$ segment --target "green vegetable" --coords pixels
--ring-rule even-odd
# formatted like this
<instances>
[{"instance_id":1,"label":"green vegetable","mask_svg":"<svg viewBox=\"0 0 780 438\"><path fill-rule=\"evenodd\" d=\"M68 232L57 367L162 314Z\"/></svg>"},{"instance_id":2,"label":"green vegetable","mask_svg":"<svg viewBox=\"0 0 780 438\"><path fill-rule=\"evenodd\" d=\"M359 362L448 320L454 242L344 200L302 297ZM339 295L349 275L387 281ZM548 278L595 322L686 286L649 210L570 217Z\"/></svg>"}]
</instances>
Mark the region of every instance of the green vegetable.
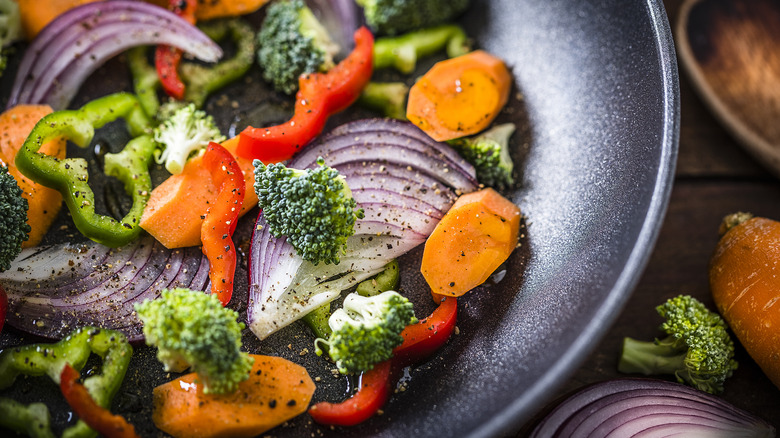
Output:
<instances>
[{"instance_id":1,"label":"green vegetable","mask_svg":"<svg viewBox=\"0 0 780 438\"><path fill-rule=\"evenodd\" d=\"M227 37L231 38L236 47L235 56L213 65L203 65L192 62L182 62L179 67L179 74L185 85L184 101L194 103L197 108L201 108L209 95L244 76L254 62L256 46L254 33L250 25L243 20L236 18L227 20L218 20L199 25L200 29L214 40L220 41ZM151 117L156 116L163 119L158 113L160 106L157 94L160 84L156 69L147 62L147 47L135 47L126 53L133 80L134 90L147 114Z\"/></svg>"},{"instance_id":2,"label":"green vegetable","mask_svg":"<svg viewBox=\"0 0 780 438\"><path fill-rule=\"evenodd\" d=\"M280 163L266 165L258 160L254 160L255 172L255 181L254 188L258 196L258 203L263 212L263 216L275 238L285 236L301 257L316 265L321 262L339 264L340 255L345 253L347 238L354 234L354 226L357 218L363 218L363 209L356 209L356 202L343 176L336 170L325 165L321 156L317 161L319 168L302 170L288 168Z\"/></svg>"},{"instance_id":3,"label":"green vegetable","mask_svg":"<svg viewBox=\"0 0 780 438\"><path fill-rule=\"evenodd\" d=\"M123 380L132 355L132 348L124 335L116 331L91 327L84 327L73 332L56 344L37 344L8 348L0 352L0 390L10 387L19 375L39 376L47 375L59 385L61 372L66 363L78 370L83 368L91 353L99 355L103 360L100 373L91 375L84 379L84 385L97 404L108 409ZM28 433L32 436L45 437L53 436L49 428L48 409L39 403L34 403L26 406L7 398L0 398L0 425L21 432ZM93 437L98 434L80 420L76 424L63 431L63 437Z\"/></svg>"},{"instance_id":4,"label":"green vegetable","mask_svg":"<svg viewBox=\"0 0 780 438\"><path fill-rule=\"evenodd\" d=\"M470 43L463 29L458 25L447 24L413 31L399 36L378 38L375 42L373 64L376 69L393 67L402 73L412 73L416 67L418 58L431 55L445 48L448 58L456 57L467 53L471 51Z\"/></svg>"},{"instance_id":5,"label":"green vegetable","mask_svg":"<svg viewBox=\"0 0 780 438\"><path fill-rule=\"evenodd\" d=\"M15 0L0 0L0 76L1 78L7 64L7 59L9 52L8 46L22 38L21 16L18 5Z\"/></svg>"},{"instance_id":6,"label":"green vegetable","mask_svg":"<svg viewBox=\"0 0 780 438\"><path fill-rule=\"evenodd\" d=\"M396 290L398 286L400 278L400 268L397 260L393 260L385 266L384 270L372 278L365 280L358 284L356 291L359 295L366 297L374 296L387 291Z\"/></svg>"},{"instance_id":7,"label":"green vegetable","mask_svg":"<svg viewBox=\"0 0 780 438\"><path fill-rule=\"evenodd\" d=\"M148 168L154 148L153 140L146 132L150 127L150 122L136 97L127 93L117 93L91 101L79 109L58 111L45 116L35 127L16 156L15 163L24 175L45 186L58 190L63 196L76 226L82 234L96 242L112 247L123 246L136 238L142 232L138 224L151 190L151 180ZM104 173L122 181L126 192L133 200L132 207L121 221L95 212L94 194L88 183L87 161L80 158L59 159L38 152L42 145L56 137L63 137L82 147L88 146L94 135L94 130L120 117L124 118L133 138L120 153L105 155Z\"/></svg>"},{"instance_id":8,"label":"green vegetable","mask_svg":"<svg viewBox=\"0 0 780 438\"><path fill-rule=\"evenodd\" d=\"M219 143L225 140L219 129L211 116L200 110L196 110L196 105L192 103L177 110L153 131L154 140L162 149L162 153L158 150L155 155L157 163L164 163L167 170L173 174L180 174L188 158L205 149L211 141Z\"/></svg>"},{"instance_id":9,"label":"green vegetable","mask_svg":"<svg viewBox=\"0 0 780 438\"><path fill-rule=\"evenodd\" d=\"M492 187L502 190L514 184L513 171L513 162L509 153L509 140L515 130L515 125L511 123L498 125L476 136L453 140L448 142L462 156L475 167L478 181L485 186Z\"/></svg>"},{"instance_id":10,"label":"green vegetable","mask_svg":"<svg viewBox=\"0 0 780 438\"><path fill-rule=\"evenodd\" d=\"M263 78L272 84L277 91L292 94L298 90L298 79L302 74L327 71L335 65L333 57L340 51L338 45L331 39L326 30L302 0L280 0L270 5L258 35L258 61L263 71Z\"/></svg>"},{"instance_id":11,"label":"green vegetable","mask_svg":"<svg viewBox=\"0 0 780 438\"><path fill-rule=\"evenodd\" d=\"M326 338L331 335L332 331L328 323L328 321L331 315L331 302L328 302L304 315L301 319L312 331L317 338Z\"/></svg>"},{"instance_id":12,"label":"green vegetable","mask_svg":"<svg viewBox=\"0 0 780 438\"><path fill-rule=\"evenodd\" d=\"M449 22L466 10L469 5L469 0L357 0L358 4L364 8L364 15L369 26L379 35L396 35L413 30L431 27Z\"/></svg>"},{"instance_id":13,"label":"green vegetable","mask_svg":"<svg viewBox=\"0 0 780 438\"><path fill-rule=\"evenodd\" d=\"M241 333L246 325L237 321L238 313L223 306L217 297L207 293L181 288L163 291L160 298L155 300L147 300L134 306L139 318L144 324L143 330L147 344L158 347L157 357L162 363L167 371L182 372L191 366L202 381L205 393L221 394L234 392L240 383L248 378L253 362L252 358L246 353L241 351Z\"/></svg>"},{"instance_id":14,"label":"green vegetable","mask_svg":"<svg viewBox=\"0 0 780 438\"><path fill-rule=\"evenodd\" d=\"M618 370L625 373L641 373L646 375L663 374L674 374L679 382L688 384L700 390L711 393L722 392L724 383L737 367L737 363L734 359L734 345L727 332L726 324L717 313L709 311L700 301L686 295L682 295L671 299L656 308L657 312L666 319L660 328L669 335L663 339L647 342L639 341L629 338L624 339L623 351L618 366Z\"/></svg>"},{"instance_id":15,"label":"green vegetable","mask_svg":"<svg viewBox=\"0 0 780 438\"><path fill-rule=\"evenodd\" d=\"M0 242L0 272L10 269L10 263L20 254L22 243L28 239L31 228L27 223L28 200L22 196L22 191L19 187L15 178L9 174L7 166L0 164L0 214L0 234L3 238Z\"/></svg>"},{"instance_id":16,"label":"green vegetable","mask_svg":"<svg viewBox=\"0 0 780 438\"><path fill-rule=\"evenodd\" d=\"M357 102L362 106L379 112L386 117L402 120L406 120L406 102L409 91L409 87L405 84L401 82L390 82L386 83L374 82L369 82L362 92Z\"/></svg>"},{"instance_id":17,"label":"green vegetable","mask_svg":"<svg viewBox=\"0 0 780 438\"><path fill-rule=\"evenodd\" d=\"M412 303L395 291L388 291L372 297L364 297L356 293L351 293L344 299L343 308L335 310L328 321L332 332L328 340L321 338L315 340L316 353L320 356L323 352L320 344L327 346L329 355L342 374L363 372L372 369L374 365L392 357L393 349L402 343L404 339L399 335L407 325L416 323Z\"/></svg>"}]
</instances>

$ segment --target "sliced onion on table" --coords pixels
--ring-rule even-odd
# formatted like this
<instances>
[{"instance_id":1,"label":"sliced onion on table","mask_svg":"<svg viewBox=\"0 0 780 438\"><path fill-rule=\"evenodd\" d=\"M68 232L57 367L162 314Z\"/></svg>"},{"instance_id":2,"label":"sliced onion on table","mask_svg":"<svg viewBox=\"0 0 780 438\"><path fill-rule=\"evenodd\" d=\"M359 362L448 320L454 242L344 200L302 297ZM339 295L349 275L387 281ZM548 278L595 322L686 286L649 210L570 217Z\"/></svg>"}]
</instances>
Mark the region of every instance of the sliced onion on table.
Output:
<instances>
[{"instance_id":1,"label":"sliced onion on table","mask_svg":"<svg viewBox=\"0 0 780 438\"><path fill-rule=\"evenodd\" d=\"M208 281L209 264L199 247L169 250L151 237L144 237L126 246L114 249L92 242L73 244L69 243L43 247L25 249L13 263L10 269L0 274L0 283L8 294L9 304L7 323L21 330L43 337L58 339L78 327L89 325L122 331L132 342L142 339L142 324L135 315L133 304L158 297L164 288L185 287L195 290L204 290Z\"/></svg>"},{"instance_id":2,"label":"sliced onion on table","mask_svg":"<svg viewBox=\"0 0 780 438\"><path fill-rule=\"evenodd\" d=\"M386 264L424 242L443 215L457 198L459 193L474 191L477 186L473 167L454 153L447 144L421 139L419 129L409 123L386 119L370 119L348 123L327 134L289 162L287 166L300 169L314 167L318 157L323 156L326 164L339 170L346 180L360 208L365 209L365 217L356 221L356 234L347 241L347 251L338 265L324 264L314 265L301 259L285 238L274 238L260 214L251 244L249 267L250 286L248 312L248 325L258 338L263 339L318 307L337 298L340 292L381 271Z\"/></svg>"},{"instance_id":3,"label":"sliced onion on table","mask_svg":"<svg viewBox=\"0 0 780 438\"><path fill-rule=\"evenodd\" d=\"M677 383L651 379L632 379L628 378L605 381L586 387L562 402L538 424L530 437L600 437L613 436L617 437L640 436L649 438L674 436L687 437L696 436L719 437L775 437L775 429L763 420L736 407L717 397Z\"/></svg>"},{"instance_id":4,"label":"sliced onion on table","mask_svg":"<svg viewBox=\"0 0 780 438\"><path fill-rule=\"evenodd\" d=\"M48 104L56 110L65 109L86 78L108 59L131 47L142 45L164 44L176 47L206 62L214 62L222 56L222 49L202 32L174 13L158 6L141 1L115 0L88 3L74 8L57 17L42 30L26 51L16 76L7 107L22 103L35 104Z\"/></svg>"}]
</instances>

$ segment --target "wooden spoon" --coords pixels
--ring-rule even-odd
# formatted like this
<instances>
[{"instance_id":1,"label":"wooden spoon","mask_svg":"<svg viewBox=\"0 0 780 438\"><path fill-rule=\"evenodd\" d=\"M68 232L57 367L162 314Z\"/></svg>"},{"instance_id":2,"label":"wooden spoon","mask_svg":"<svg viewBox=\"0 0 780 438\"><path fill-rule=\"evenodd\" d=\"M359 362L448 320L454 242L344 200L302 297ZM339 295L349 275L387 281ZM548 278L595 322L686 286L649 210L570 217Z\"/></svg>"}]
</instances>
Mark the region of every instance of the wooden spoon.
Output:
<instances>
[{"instance_id":1,"label":"wooden spoon","mask_svg":"<svg viewBox=\"0 0 780 438\"><path fill-rule=\"evenodd\" d=\"M703 100L738 141L751 153L778 176L780 176L780 2L773 0L688 0L682 5L676 28L678 55Z\"/></svg>"}]
</instances>

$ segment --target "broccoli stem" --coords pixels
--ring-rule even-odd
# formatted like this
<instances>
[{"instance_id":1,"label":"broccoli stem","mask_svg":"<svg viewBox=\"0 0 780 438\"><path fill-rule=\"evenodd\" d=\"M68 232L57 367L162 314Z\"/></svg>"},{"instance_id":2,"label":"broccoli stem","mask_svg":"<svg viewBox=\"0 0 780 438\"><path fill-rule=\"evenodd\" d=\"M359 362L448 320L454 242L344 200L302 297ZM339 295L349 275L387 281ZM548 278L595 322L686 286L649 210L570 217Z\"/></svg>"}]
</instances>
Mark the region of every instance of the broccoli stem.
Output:
<instances>
[{"instance_id":1,"label":"broccoli stem","mask_svg":"<svg viewBox=\"0 0 780 438\"><path fill-rule=\"evenodd\" d=\"M410 32L400 36L380 38L375 41L374 50L374 68L379 69L392 67L403 73L407 74L414 71L418 58L431 55L445 48L447 56L453 58L470 52L470 43L466 34L460 26L449 24Z\"/></svg>"},{"instance_id":2,"label":"broccoli stem","mask_svg":"<svg viewBox=\"0 0 780 438\"><path fill-rule=\"evenodd\" d=\"M358 104L364 107L378 112L387 117L402 120L406 120L406 103L409 91L409 87L405 84L401 82L393 82L381 83L372 81L364 88L358 100Z\"/></svg>"},{"instance_id":3,"label":"broccoli stem","mask_svg":"<svg viewBox=\"0 0 780 438\"><path fill-rule=\"evenodd\" d=\"M687 351L686 347L681 348L673 346L673 338L671 336L661 341L649 342L636 340L628 337L624 338L623 349L618 365L618 371L625 373L638 373L646 375L669 374L676 375L686 368L684 363Z\"/></svg>"}]
</instances>

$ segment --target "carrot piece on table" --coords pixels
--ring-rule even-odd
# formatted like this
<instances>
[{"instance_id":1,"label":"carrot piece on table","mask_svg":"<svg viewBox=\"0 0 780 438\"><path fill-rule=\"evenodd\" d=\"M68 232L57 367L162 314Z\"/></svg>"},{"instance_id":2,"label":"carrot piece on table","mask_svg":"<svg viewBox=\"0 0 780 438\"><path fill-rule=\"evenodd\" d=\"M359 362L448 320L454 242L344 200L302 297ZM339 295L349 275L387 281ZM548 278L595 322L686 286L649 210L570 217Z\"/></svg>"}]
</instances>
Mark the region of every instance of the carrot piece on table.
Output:
<instances>
[{"instance_id":1,"label":"carrot piece on table","mask_svg":"<svg viewBox=\"0 0 780 438\"><path fill-rule=\"evenodd\" d=\"M58 214L62 204L62 196L58 191L39 184L24 176L15 165L14 160L17 153L37 122L46 115L52 112L52 108L47 105L32 105L22 104L11 108L0 115L0 159L8 168L9 172L16 180L23 192L22 196L26 198L29 206L27 222L31 228L29 239L22 244L22 248L31 247L38 245ZM60 158L65 158L66 148L66 141L62 139L56 139L45 144L41 147L40 152Z\"/></svg>"},{"instance_id":2,"label":"carrot piece on table","mask_svg":"<svg viewBox=\"0 0 780 438\"><path fill-rule=\"evenodd\" d=\"M780 258L780 222L756 217L743 222L727 231L720 240L710 261L709 278L712 296L719 311L734 333L750 355L774 384L780 388L780 287L780 266L777 262Z\"/></svg>"},{"instance_id":3,"label":"carrot piece on table","mask_svg":"<svg viewBox=\"0 0 780 438\"><path fill-rule=\"evenodd\" d=\"M216 199L219 190L211 175L202 162L202 155L189 160L181 173L170 177L152 191L140 222L142 228L168 248L176 248L200 245L202 223L211 202ZM233 155L244 173L246 185L244 202L241 211L241 216L257 205L257 198L253 187L254 179L252 160L239 157L235 152L238 142L238 136L221 143Z\"/></svg>"},{"instance_id":4,"label":"carrot piece on table","mask_svg":"<svg viewBox=\"0 0 780 438\"><path fill-rule=\"evenodd\" d=\"M253 437L277 426L307 410L316 386L304 367L279 357L251 355L255 360L249 379L240 383L238 391L230 394L204 394L196 381L198 375L191 373L157 387L153 390L153 422L161 430L175 437Z\"/></svg>"},{"instance_id":5,"label":"carrot piece on table","mask_svg":"<svg viewBox=\"0 0 780 438\"><path fill-rule=\"evenodd\" d=\"M488 188L462 195L438 224L426 242L422 258L421 271L433 293L445 296L460 296L484 282L509 256L517 245L520 223L520 209L515 205L492 189Z\"/></svg>"},{"instance_id":6,"label":"carrot piece on table","mask_svg":"<svg viewBox=\"0 0 780 438\"><path fill-rule=\"evenodd\" d=\"M478 133L488 127L492 121L507 102L511 86L512 76L501 59L480 50L436 63L411 89L408 97L407 118L435 140L444 141Z\"/></svg>"}]
</instances>

